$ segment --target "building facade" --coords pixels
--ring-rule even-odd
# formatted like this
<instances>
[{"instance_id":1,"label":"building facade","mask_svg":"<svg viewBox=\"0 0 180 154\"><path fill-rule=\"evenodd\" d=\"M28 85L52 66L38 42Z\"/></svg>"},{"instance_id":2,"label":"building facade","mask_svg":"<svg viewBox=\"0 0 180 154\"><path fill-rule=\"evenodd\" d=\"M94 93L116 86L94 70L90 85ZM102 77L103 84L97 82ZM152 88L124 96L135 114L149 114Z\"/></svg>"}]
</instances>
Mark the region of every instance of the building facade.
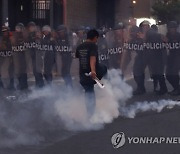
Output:
<instances>
[{"instance_id":1,"label":"building facade","mask_svg":"<svg viewBox=\"0 0 180 154\"><path fill-rule=\"evenodd\" d=\"M1 25L8 21L10 27L13 29L18 22L22 22L26 25L30 21L35 21L38 25L42 26L46 24L50 25L55 28L60 24L64 24L71 28L76 28L81 25L86 26L95 27L99 27L103 26L112 27L119 22L123 21L127 21L131 17L150 17L150 8L152 0L136 0L134 5L133 0L0 0L0 25Z\"/></svg>"},{"instance_id":2,"label":"building facade","mask_svg":"<svg viewBox=\"0 0 180 154\"><path fill-rule=\"evenodd\" d=\"M11 29L14 29L15 25L20 22L24 23L26 26L28 22L33 21L37 23L40 26L47 24L52 26L53 27L54 27L60 24L63 24L63 0L0 0L0 1L2 4L1 6L0 4L1 14L0 23L3 24L6 22L8 22Z\"/></svg>"},{"instance_id":3,"label":"building facade","mask_svg":"<svg viewBox=\"0 0 180 154\"><path fill-rule=\"evenodd\" d=\"M97 16L96 15L97 10L96 5L97 7L97 0L66 0L64 15L65 13L65 23L68 27L72 28L77 27L80 25L87 26L95 27L96 25Z\"/></svg>"}]
</instances>

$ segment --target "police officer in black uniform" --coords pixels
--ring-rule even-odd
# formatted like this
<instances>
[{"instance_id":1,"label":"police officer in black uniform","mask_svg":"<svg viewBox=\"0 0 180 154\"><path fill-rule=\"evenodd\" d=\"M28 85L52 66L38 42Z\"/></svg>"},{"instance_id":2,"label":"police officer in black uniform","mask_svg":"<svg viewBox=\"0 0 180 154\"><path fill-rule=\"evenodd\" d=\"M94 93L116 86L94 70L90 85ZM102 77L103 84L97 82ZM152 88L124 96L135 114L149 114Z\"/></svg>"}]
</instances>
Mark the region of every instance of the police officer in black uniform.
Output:
<instances>
[{"instance_id":1,"label":"police officer in black uniform","mask_svg":"<svg viewBox=\"0 0 180 154\"><path fill-rule=\"evenodd\" d=\"M162 95L166 93L167 93L167 87L165 81L164 73L165 69L165 59L164 57L166 50L162 45L163 41L161 35L157 33L158 32L151 28L147 33L146 36L146 54L148 54L149 62L148 66L149 65L150 66L153 80L157 81L158 84L159 82L160 90L155 92L159 95Z\"/></svg>"},{"instance_id":2,"label":"police officer in black uniform","mask_svg":"<svg viewBox=\"0 0 180 154\"><path fill-rule=\"evenodd\" d=\"M49 25L45 25L44 27L43 25L42 32L43 34L41 44L40 50L43 51L44 51L44 75L45 79L47 82L47 84L51 84L53 79L52 70L53 72L53 67L55 63L55 51L54 49L55 41L51 34L52 31Z\"/></svg>"},{"instance_id":3,"label":"police officer in black uniform","mask_svg":"<svg viewBox=\"0 0 180 154\"><path fill-rule=\"evenodd\" d=\"M166 77L168 81L171 85L173 87L173 91L170 92L171 95L178 95L180 94L179 79L180 61L180 47L175 45L175 44L180 42L180 33L176 31L178 26L177 23L175 21L171 21L168 25L168 30L167 37L169 46L168 49L169 50L168 55L167 62Z\"/></svg>"},{"instance_id":4,"label":"police officer in black uniform","mask_svg":"<svg viewBox=\"0 0 180 154\"><path fill-rule=\"evenodd\" d=\"M148 68L151 75L151 69L149 64L149 60L148 53L147 49L143 47L143 44L146 43L146 37L148 30L149 32L150 26L150 22L146 20L144 20L144 21L140 23L139 28L137 31L135 30L137 32L133 41L135 41L140 47L139 46L138 50L135 50L137 54L135 58L134 66L133 70L134 78L137 84L137 89L132 93L135 95L140 95L145 93L146 92L145 85L144 80L145 82L145 70L148 65ZM134 25L133 27L136 29Z\"/></svg>"},{"instance_id":5,"label":"police officer in black uniform","mask_svg":"<svg viewBox=\"0 0 180 154\"><path fill-rule=\"evenodd\" d=\"M84 26L80 26L77 31L77 46L86 41L86 28Z\"/></svg>"},{"instance_id":6,"label":"police officer in black uniform","mask_svg":"<svg viewBox=\"0 0 180 154\"><path fill-rule=\"evenodd\" d=\"M37 72L37 53L38 55L37 51L38 52L36 44L38 43L36 35L37 29L37 27L35 23L33 22L29 22L28 25L27 29L28 31L27 46L26 46L29 51L30 52L32 65L33 73L34 74L36 87L40 87L39 88L43 87L44 83L42 79L42 74Z\"/></svg>"},{"instance_id":7,"label":"police officer in black uniform","mask_svg":"<svg viewBox=\"0 0 180 154\"><path fill-rule=\"evenodd\" d=\"M61 58L62 65L61 70L61 72L62 76L65 82L67 87L71 87L72 89L72 80L70 72L72 61L72 47L71 47L69 38L67 28L63 25L59 25L57 29L57 35L55 48L56 50L56 60L58 69L60 69L59 62Z\"/></svg>"},{"instance_id":8,"label":"police officer in black uniform","mask_svg":"<svg viewBox=\"0 0 180 154\"><path fill-rule=\"evenodd\" d=\"M157 80L156 76L155 77L154 75L150 77L153 79L154 92L158 92L157 91L159 85L158 78ZM158 33L158 29L157 25L153 24L152 26L151 24L151 30L152 30L157 33ZM167 59L167 56L166 57Z\"/></svg>"},{"instance_id":9,"label":"police officer in black uniform","mask_svg":"<svg viewBox=\"0 0 180 154\"><path fill-rule=\"evenodd\" d=\"M144 72L145 68L144 55L144 50L143 46L144 40L139 36L140 32L141 31L139 27L136 26L132 26L130 29L130 38L125 46L125 48L129 54L130 55L134 50L136 53L136 54L133 66L133 73L134 79L137 85L137 89L133 92L133 95L141 95L145 93L146 91L144 84L144 79L145 77Z\"/></svg>"},{"instance_id":10,"label":"police officer in black uniform","mask_svg":"<svg viewBox=\"0 0 180 154\"><path fill-rule=\"evenodd\" d=\"M44 82L43 75L44 69L43 71L44 67L44 50L42 50L42 47L41 49L43 39L42 34L40 27L37 27L37 29L35 35L35 43L36 45L34 58L36 58L32 61L33 63L33 64L35 75L36 83L36 87L41 88L44 86Z\"/></svg>"},{"instance_id":11,"label":"police officer in black uniform","mask_svg":"<svg viewBox=\"0 0 180 154\"><path fill-rule=\"evenodd\" d=\"M13 52L14 50L13 58L15 73L18 79L19 83L17 88L21 90L27 89L28 88L27 75L27 60L28 58L26 50L24 45L25 39L26 41L25 29L24 25L22 23L18 23L15 28L15 32L13 36Z\"/></svg>"},{"instance_id":12,"label":"police officer in black uniform","mask_svg":"<svg viewBox=\"0 0 180 154\"><path fill-rule=\"evenodd\" d=\"M16 89L14 87L14 76L13 65L13 61L12 54L13 56L12 46L12 42L10 34L10 30L9 27L5 26L2 26L2 34L3 34L1 39L0 40L0 64L2 81L3 81L1 86L8 89L12 90Z\"/></svg>"},{"instance_id":13,"label":"police officer in black uniform","mask_svg":"<svg viewBox=\"0 0 180 154\"><path fill-rule=\"evenodd\" d=\"M114 33L114 38L112 44L110 44L109 48L108 46L109 62L109 68L114 69L119 69L121 68L120 64L121 66L121 61L123 49L124 39L123 40L124 29L125 27L123 23L121 23L116 26L115 27L113 31Z\"/></svg>"}]
</instances>

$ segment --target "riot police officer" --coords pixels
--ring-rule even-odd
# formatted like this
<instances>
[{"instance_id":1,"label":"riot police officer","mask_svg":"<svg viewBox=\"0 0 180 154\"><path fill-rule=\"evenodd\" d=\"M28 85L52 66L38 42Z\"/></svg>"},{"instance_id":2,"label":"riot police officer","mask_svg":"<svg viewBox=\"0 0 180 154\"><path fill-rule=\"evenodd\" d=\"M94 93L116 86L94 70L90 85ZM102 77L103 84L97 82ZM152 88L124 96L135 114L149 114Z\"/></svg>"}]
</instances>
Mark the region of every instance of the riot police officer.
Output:
<instances>
[{"instance_id":1,"label":"riot police officer","mask_svg":"<svg viewBox=\"0 0 180 154\"><path fill-rule=\"evenodd\" d=\"M42 32L43 34L41 44L39 48L38 49L38 50L44 51L44 75L45 79L47 82L47 84L51 84L52 83L53 75L52 76L53 67L55 63L55 54L54 47L55 43L54 39L51 34L51 29L49 25L45 25L44 27L43 25Z\"/></svg>"},{"instance_id":2,"label":"riot police officer","mask_svg":"<svg viewBox=\"0 0 180 154\"><path fill-rule=\"evenodd\" d=\"M21 90L27 89L28 88L27 75L27 59L29 59L29 58L26 51L24 44L25 40L26 40L25 29L24 25L22 23L18 23L15 28L15 32L13 36L13 52L14 50L13 58L15 73L18 79L18 81L19 83L17 88Z\"/></svg>"},{"instance_id":3,"label":"riot police officer","mask_svg":"<svg viewBox=\"0 0 180 154\"><path fill-rule=\"evenodd\" d=\"M13 65L13 61L12 54L13 56L12 47L12 42L10 34L9 27L5 26L2 26L2 31L3 35L0 41L0 61L1 65L0 63L1 77L3 82L2 87L7 88L11 90L15 89L14 88L14 78Z\"/></svg>"},{"instance_id":4,"label":"riot police officer","mask_svg":"<svg viewBox=\"0 0 180 154\"><path fill-rule=\"evenodd\" d=\"M37 67L40 67L38 66L37 65L38 61L42 60L40 59L38 59L37 55L38 55L40 51L38 51L36 44L41 42L38 41L42 38L37 37L37 27L35 23L33 22L29 22L28 25L27 29L28 35L26 46L26 47L30 53L32 66L33 72L35 79L36 88L37 87L43 87L44 83L42 78L42 74L39 72L37 72Z\"/></svg>"},{"instance_id":5,"label":"riot police officer","mask_svg":"<svg viewBox=\"0 0 180 154\"><path fill-rule=\"evenodd\" d=\"M42 40L42 33L40 27L37 27L37 30L35 34L35 41L36 45L35 52L35 58L34 63L36 64L33 64L35 68L36 76L35 75L36 81L36 87L39 87L40 88L44 86L44 82L43 75L44 69L43 71L44 67L44 51L39 48L41 46Z\"/></svg>"},{"instance_id":6,"label":"riot police officer","mask_svg":"<svg viewBox=\"0 0 180 154\"><path fill-rule=\"evenodd\" d=\"M124 30L125 26L121 23L119 24L115 27L113 31L114 35L114 38L112 44L111 43L109 47L108 47L109 63L109 68L114 69L112 68L116 69L120 69L122 67L120 67L122 55L123 49L124 40L123 39Z\"/></svg>"},{"instance_id":7,"label":"riot police officer","mask_svg":"<svg viewBox=\"0 0 180 154\"><path fill-rule=\"evenodd\" d=\"M124 48L127 50L126 55L127 56L131 57L131 52L135 51L136 54L133 66L133 73L134 79L136 83L137 87L136 90L133 91L133 95L141 95L145 93L146 91L144 84L145 75L144 74L145 69L144 54L144 50L143 46L144 40L139 36L140 32L141 31L139 27L135 26L132 26L130 29L130 35L129 39L127 43L125 43Z\"/></svg>"},{"instance_id":8,"label":"riot police officer","mask_svg":"<svg viewBox=\"0 0 180 154\"><path fill-rule=\"evenodd\" d=\"M69 37L68 35L67 28L63 25L59 25L57 29L57 35L55 48L56 50L56 59L58 70L60 70L60 66L59 62L62 61L61 74L66 84L66 86L71 87L72 87L72 80L70 72L72 61L72 49L70 43Z\"/></svg>"},{"instance_id":9,"label":"riot police officer","mask_svg":"<svg viewBox=\"0 0 180 154\"><path fill-rule=\"evenodd\" d=\"M85 42L86 38L86 28L84 26L80 26L77 31L77 45L76 46L80 45L81 43Z\"/></svg>"},{"instance_id":10,"label":"riot police officer","mask_svg":"<svg viewBox=\"0 0 180 154\"><path fill-rule=\"evenodd\" d=\"M167 93L167 87L165 81L164 73L165 69L165 58L164 58L166 50L162 45L163 41L161 35L157 33L157 31L151 28L147 33L146 36L146 54L148 53L149 62L148 64L151 69L152 76L153 80L154 80L158 83L159 83L160 88L159 91L155 91L158 95L162 95L166 93Z\"/></svg>"},{"instance_id":11,"label":"riot police officer","mask_svg":"<svg viewBox=\"0 0 180 154\"><path fill-rule=\"evenodd\" d=\"M168 42L168 46L169 54L168 52L167 62L166 77L168 81L171 85L173 87L173 91L170 92L171 95L179 95L180 93L179 83L179 79L180 61L180 47L175 45L180 42L180 33L177 32L177 28L178 26L176 22L175 21L171 21L168 25L168 31L167 36Z\"/></svg>"}]
</instances>

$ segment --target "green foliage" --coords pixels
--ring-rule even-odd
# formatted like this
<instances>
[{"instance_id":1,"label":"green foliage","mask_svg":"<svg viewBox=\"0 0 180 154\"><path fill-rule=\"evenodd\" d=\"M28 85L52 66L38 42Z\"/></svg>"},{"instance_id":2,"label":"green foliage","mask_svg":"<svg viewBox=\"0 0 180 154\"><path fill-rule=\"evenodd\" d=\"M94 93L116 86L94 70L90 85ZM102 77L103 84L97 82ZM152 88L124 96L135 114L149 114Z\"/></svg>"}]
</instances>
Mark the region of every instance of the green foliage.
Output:
<instances>
[{"instance_id":1,"label":"green foliage","mask_svg":"<svg viewBox=\"0 0 180 154\"><path fill-rule=\"evenodd\" d=\"M152 7L153 11L152 10L152 15L157 18L158 21L161 21L161 23L168 23L166 22L174 20L176 21L180 21L180 0L156 0L156 1Z\"/></svg>"}]
</instances>

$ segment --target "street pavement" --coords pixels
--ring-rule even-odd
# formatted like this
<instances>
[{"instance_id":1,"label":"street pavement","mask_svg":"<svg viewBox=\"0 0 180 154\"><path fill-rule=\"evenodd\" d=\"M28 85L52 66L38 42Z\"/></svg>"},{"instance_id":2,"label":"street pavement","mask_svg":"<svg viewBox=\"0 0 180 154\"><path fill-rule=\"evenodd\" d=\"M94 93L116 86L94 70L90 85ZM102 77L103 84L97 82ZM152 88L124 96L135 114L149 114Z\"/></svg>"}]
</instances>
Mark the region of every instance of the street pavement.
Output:
<instances>
[{"instance_id":1,"label":"street pavement","mask_svg":"<svg viewBox=\"0 0 180 154\"><path fill-rule=\"evenodd\" d=\"M177 106L172 109L163 109L163 111L159 113L152 111L138 113L135 118L131 119L126 117L120 116L111 123L106 125L102 128L98 130L84 131L77 131L73 132L62 129L63 130L54 129L52 132L48 131L43 132L46 139L47 140L37 145L32 145L9 147L4 147L0 148L0 154L180 154L180 144L164 144L166 143L158 144L129 144L127 138L128 137L180 137L180 107ZM140 96L135 96L127 101L127 107L137 102L152 101L156 101L164 99L180 100L180 96L173 97L167 94L162 96L156 96L152 91L152 82L146 81L147 94ZM119 148L114 148L111 142L111 138L114 134L120 132L124 132L126 139L125 145ZM128 80L128 84L135 88L135 84L133 80ZM167 86L171 89L169 85ZM33 112L38 112L37 110Z\"/></svg>"}]
</instances>

